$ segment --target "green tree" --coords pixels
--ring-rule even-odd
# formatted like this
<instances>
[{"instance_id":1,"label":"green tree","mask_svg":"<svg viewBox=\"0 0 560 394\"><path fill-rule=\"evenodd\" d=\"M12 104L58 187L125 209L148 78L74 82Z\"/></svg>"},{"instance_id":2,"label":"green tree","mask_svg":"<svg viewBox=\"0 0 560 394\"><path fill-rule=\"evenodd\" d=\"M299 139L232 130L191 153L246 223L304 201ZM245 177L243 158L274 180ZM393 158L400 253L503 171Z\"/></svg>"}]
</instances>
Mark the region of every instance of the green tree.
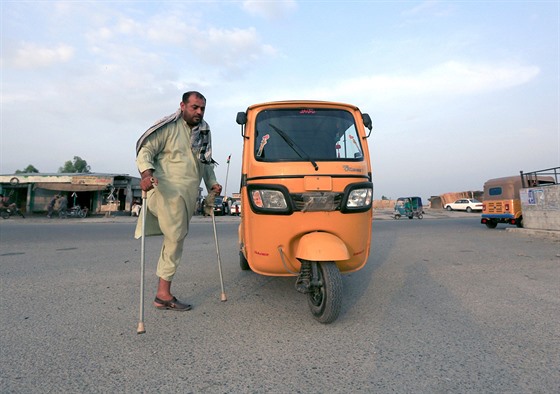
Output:
<instances>
[{"instance_id":1,"label":"green tree","mask_svg":"<svg viewBox=\"0 0 560 394\"><path fill-rule=\"evenodd\" d=\"M60 167L58 173L90 173L91 168L90 167L85 160L78 156L74 156L73 161L66 161L63 167Z\"/></svg>"},{"instance_id":2,"label":"green tree","mask_svg":"<svg viewBox=\"0 0 560 394\"><path fill-rule=\"evenodd\" d=\"M30 164L27 167L22 170L16 170L15 172L16 174L23 173L38 173L40 172L37 168Z\"/></svg>"}]
</instances>

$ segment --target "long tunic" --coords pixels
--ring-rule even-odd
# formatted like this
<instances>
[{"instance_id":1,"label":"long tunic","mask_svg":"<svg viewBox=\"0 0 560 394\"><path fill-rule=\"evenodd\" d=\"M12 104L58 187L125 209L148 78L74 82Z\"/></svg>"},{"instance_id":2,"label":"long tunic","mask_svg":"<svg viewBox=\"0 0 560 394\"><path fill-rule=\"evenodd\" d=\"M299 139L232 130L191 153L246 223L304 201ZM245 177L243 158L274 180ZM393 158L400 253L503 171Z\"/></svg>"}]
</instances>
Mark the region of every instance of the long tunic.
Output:
<instances>
[{"instance_id":1,"label":"long tunic","mask_svg":"<svg viewBox=\"0 0 560 394\"><path fill-rule=\"evenodd\" d=\"M199 187L203 179L207 190L217 183L213 164L203 164L193 153L191 147L191 129L181 116L177 119L161 126L150 134L142 137L141 145L138 150L136 162L139 172L150 169L154 170L152 175L158 179L158 186L148 192L145 230L146 236L163 234L174 241L181 241L186 235L190 220L195 211ZM142 217L140 214L135 233L135 237L140 239ZM149 207L154 206L154 198L157 202L158 212L151 211ZM209 127L203 120L202 127Z\"/></svg>"}]
</instances>

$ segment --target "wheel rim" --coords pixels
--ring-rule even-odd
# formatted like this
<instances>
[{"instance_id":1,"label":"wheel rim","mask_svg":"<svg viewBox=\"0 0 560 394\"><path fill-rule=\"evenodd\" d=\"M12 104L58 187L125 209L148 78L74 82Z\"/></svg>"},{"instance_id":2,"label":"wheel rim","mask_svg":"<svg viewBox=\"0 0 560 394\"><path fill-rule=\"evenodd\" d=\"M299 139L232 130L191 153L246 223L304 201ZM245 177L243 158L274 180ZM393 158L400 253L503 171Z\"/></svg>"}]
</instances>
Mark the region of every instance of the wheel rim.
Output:
<instances>
[{"instance_id":1,"label":"wheel rim","mask_svg":"<svg viewBox=\"0 0 560 394\"><path fill-rule=\"evenodd\" d=\"M322 323L327 324L333 322L339 315L342 303L342 282L340 272L334 262L322 262L317 264L318 281L319 285L313 287L308 295L308 304L315 319Z\"/></svg>"}]
</instances>

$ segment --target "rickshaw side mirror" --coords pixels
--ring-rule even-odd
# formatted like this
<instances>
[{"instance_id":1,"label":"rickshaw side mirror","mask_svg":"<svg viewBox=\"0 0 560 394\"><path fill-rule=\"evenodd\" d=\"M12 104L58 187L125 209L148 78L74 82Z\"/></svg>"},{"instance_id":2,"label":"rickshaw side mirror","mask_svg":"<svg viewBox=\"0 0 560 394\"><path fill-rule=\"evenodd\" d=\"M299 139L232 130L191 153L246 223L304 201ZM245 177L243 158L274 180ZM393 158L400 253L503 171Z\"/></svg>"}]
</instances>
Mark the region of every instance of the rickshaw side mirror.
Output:
<instances>
[{"instance_id":1,"label":"rickshaw side mirror","mask_svg":"<svg viewBox=\"0 0 560 394\"><path fill-rule=\"evenodd\" d=\"M362 115L362 119L364 124L364 126L368 128L370 132L367 134L366 138L370 138L369 137L371 134L373 126L372 123L371 117L367 113L363 113Z\"/></svg>"},{"instance_id":2,"label":"rickshaw side mirror","mask_svg":"<svg viewBox=\"0 0 560 394\"><path fill-rule=\"evenodd\" d=\"M245 139L244 130L244 126L247 122L247 114L244 112L238 112L236 117L236 121L240 126L241 124L241 134Z\"/></svg>"},{"instance_id":3,"label":"rickshaw side mirror","mask_svg":"<svg viewBox=\"0 0 560 394\"><path fill-rule=\"evenodd\" d=\"M245 112L238 112L236 118L236 122L240 125L245 125L247 121L247 116Z\"/></svg>"}]
</instances>

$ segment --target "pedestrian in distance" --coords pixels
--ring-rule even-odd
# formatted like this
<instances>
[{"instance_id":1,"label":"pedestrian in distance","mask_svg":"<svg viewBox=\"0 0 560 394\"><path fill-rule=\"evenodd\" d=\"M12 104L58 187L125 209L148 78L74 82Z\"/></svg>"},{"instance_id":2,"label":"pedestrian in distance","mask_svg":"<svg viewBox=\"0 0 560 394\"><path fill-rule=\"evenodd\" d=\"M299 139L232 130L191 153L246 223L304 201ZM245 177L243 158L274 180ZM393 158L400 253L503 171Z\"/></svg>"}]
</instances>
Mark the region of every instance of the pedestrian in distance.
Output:
<instances>
[{"instance_id":1,"label":"pedestrian in distance","mask_svg":"<svg viewBox=\"0 0 560 394\"><path fill-rule=\"evenodd\" d=\"M50 201L47 207L47 217L50 218L52 217L52 214L55 208L55 206L59 198L59 195L55 195Z\"/></svg>"},{"instance_id":2,"label":"pedestrian in distance","mask_svg":"<svg viewBox=\"0 0 560 394\"><path fill-rule=\"evenodd\" d=\"M190 91L183 94L179 109L173 114L158 121L141 136L136 145L136 164L141 176L140 188L147 193L146 214L146 220L144 224L145 236L163 235L163 241L159 259L157 264L156 275L159 279L154 305L158 309L181 311L191 310L192 306L179 301L171 292L171 283L182 258L184 241L188 233L190 221L196 210L199 186L203 179L208 192L220 195L222 188L216 179L214 167L217 163L212 158L211 130L209 126L203 118L206 107L206 99L200 92ZM136 227L135 238L142 237L142 216L140 216Z\"/></svg>"},{"instance_id":3,"label":"pedestrian in distance","mask_svg":"<svg viewBox=\"0 0 560 394\"><path fill-rule=\"evenodd\" d=\"M131 216L138 216L140 215L141 207L142 207L141 202L137 201L139 200L134 200L134 201L131 207Z\"/></svg>"},{"instance_id":4,"label":"pedestrian in distance","mask_svg":"<svg viewBox=\"0 0 560 394\"><path fill-rule=\"evenodd\" d=\"M67 216L68 202L67 198L65 195L61 195L59 199L59 210L58 208L59 213L59 217L67 218L65 217Z\"/></svg>"}]
</instances>

